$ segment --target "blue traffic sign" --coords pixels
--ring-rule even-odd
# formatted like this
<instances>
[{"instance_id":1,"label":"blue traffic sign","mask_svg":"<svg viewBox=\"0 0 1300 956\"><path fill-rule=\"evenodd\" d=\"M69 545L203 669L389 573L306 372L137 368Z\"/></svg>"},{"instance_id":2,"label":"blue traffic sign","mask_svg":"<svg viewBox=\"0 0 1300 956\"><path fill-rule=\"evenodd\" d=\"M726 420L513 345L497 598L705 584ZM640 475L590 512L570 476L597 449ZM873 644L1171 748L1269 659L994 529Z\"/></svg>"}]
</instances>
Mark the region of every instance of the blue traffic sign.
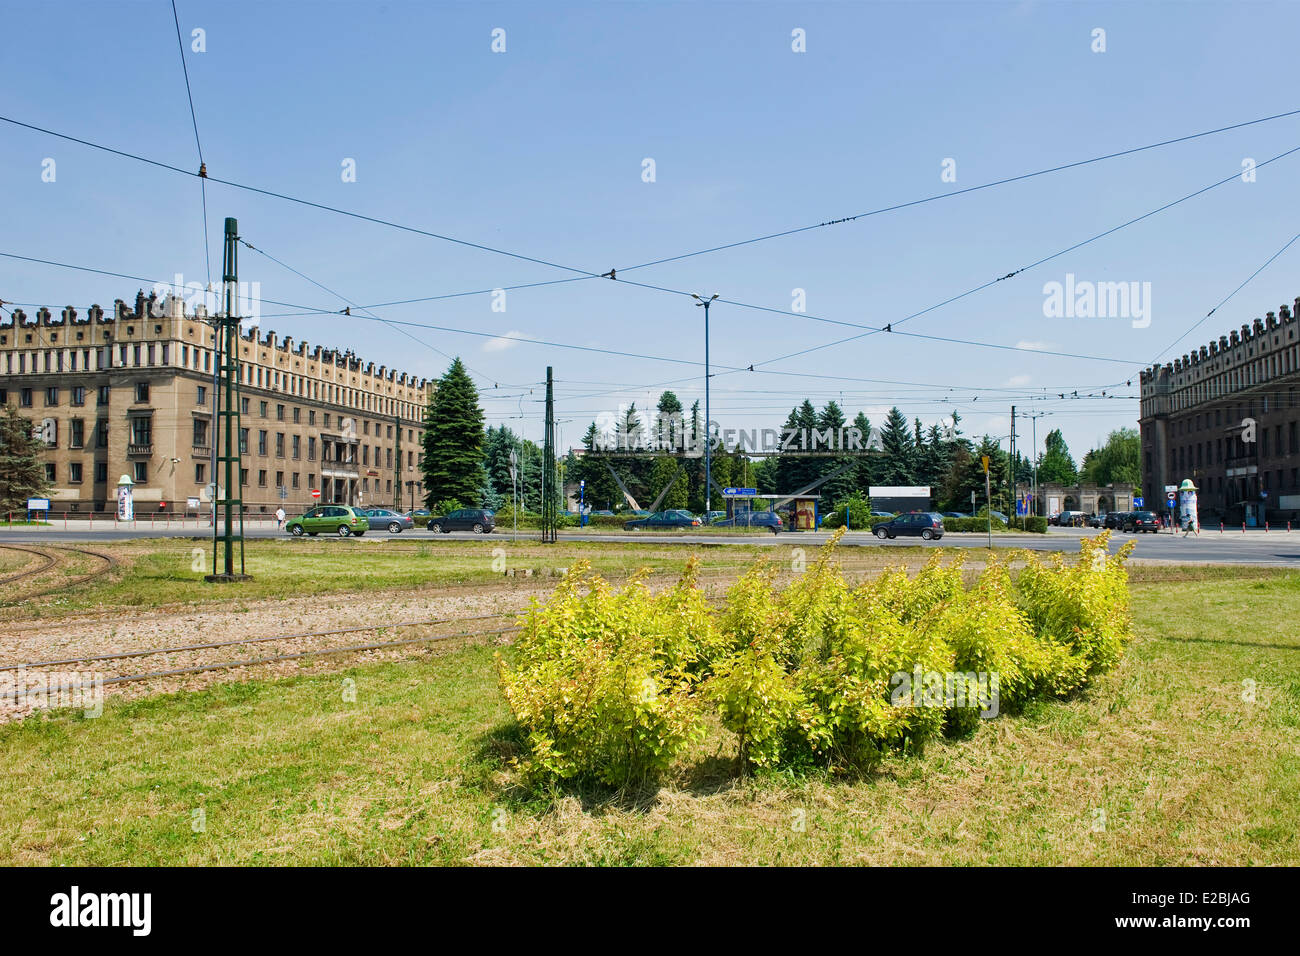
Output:
<instances>
[{"instance_id":1,"label":"blue traffic sign","mask_svg":"<svg viewBox=\"0 0 1300 956\"><path fill-rule=\"evenodd\" d=\"M754 488L740 488L730 487L723 489L723 496L756 496L758 491Z\"/></svg>"},{"instance_id":2,"label":"blue traffic sign","mask_svg":"<svg viewBox=\"0 0 1300 956\"><path fill-rule=\"evenodd\" d=\"M1134 507L1139 509L1143 507L1144 503L1144 498L1140 496L1134 496L1133 501Z\"/></svg>"}]
</instances>

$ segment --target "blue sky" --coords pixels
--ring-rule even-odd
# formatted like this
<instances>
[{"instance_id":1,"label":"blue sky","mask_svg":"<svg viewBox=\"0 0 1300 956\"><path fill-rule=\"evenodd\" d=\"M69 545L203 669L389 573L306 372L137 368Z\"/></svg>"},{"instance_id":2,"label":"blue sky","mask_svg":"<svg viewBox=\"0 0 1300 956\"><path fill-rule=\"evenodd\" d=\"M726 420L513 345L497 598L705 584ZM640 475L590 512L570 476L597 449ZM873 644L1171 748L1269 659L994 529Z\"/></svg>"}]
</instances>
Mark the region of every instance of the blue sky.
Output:
<instances>
[{"instance_id":1,"label":"blue sky","mask_svg":"<svg viewBox=\"0 0 1300 956\"><path fill-rule=\"evenodd\" d=\"M968 432L1006 435L1010 405L1045 411L1037 437L1059 426L1077 457L1138 414L1135 400L1059 401L1060 391L1136 395L1137 373L1297 233L1300 152L1034 269L905 323L905 331L1122 359L1126 364L979 348L884 333L774 363L769 360L861 332L808 317L880 327L1031 263L1299 144L1300 115L809 232L625 273L639 263L846 216L1068 162L1300 108L1293 47L1300 16L1295 4L1199 3L316 3L177 0L204 156L211 175L573 267L788 312L802 288L806 314L780 314L719 303L711 310L712 359L719 367L759 368L713 378L713 417L725 427L774 427L803 396L881 421L890 404L929 425L958 408ZM703 394L702 367L529 344L528 338L698 362L704 357L700 310L678 295L594 279L508 292L502 313L487 294L375 309L382 318L504 335L505 341L314 313L263 304L261 327L435 378L457 353L477 375L489 419L539 439L544 367L554 366L563 444L577 443L587 422L624 402L652 403L667 381L686 404ZM9 56L0 114L186 168L199 166L169 2L8 4L4 19ZM0 123L1 251L158 279L207 278L198 180ZM245 250L240 278L259 282L263 298L325 309L560 279L570 273L210 183L208 233L216 275L223 217L236 216L245 239L336 292L336 296ZM0 299L63 306L132 298L140 283L0 258ZM1139 329L1127 318L1047 318L1043 284L1077 280L1150 283L1150 325ZM1180 354L1300 295L1298 242L1170 354ZM193 28L205 30L206 52L189 50ZM792 52L792 30L806 31L806 53ZM342 182L343 160L356 160L356 182ZM44 159L56 160L56 181L41 181ZM1106 52L1092 52L1094 29L1105 29ZM505 53L491 51L495 28L505 29ZM956 160L956 183L940 180L947 159ZM655 161L655 182L643 182L644 159Z\"/></svg>"}]
</instances>

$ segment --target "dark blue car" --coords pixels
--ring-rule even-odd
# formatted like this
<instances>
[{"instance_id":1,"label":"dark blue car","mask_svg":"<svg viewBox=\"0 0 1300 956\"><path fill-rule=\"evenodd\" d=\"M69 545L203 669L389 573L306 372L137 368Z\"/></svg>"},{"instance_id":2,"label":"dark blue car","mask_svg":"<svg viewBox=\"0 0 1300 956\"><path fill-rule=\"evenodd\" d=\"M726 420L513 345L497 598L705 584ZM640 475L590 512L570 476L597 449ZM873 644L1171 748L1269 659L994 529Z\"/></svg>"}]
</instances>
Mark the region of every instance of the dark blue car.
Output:
<instances>
[{"instance_id":1,"label":"dark blue car","mask_svg":"<svg viewBox=\"0 0 1300 956\"><path fill-rule=\"evenodd\" d=\"M766 527L776 534L783 530L783 522L778 514L768 511L758 511L739 514L731 518L723 518L712 521L711 527Z\"/></svg>"},{"instance_id":2,"label":"dark blue car","mask_svg":"<svg viewBox=\"0 0 1300 956\"><path fill-rule=\"evenodd\" d=\"M872 532L880 539L893 538L900 536L918 536L925 540L937 539L943 537L944 529L941 514L929 512L913 512L899 515L889 521L876 524Z\"/></svg>"}]
</instances>

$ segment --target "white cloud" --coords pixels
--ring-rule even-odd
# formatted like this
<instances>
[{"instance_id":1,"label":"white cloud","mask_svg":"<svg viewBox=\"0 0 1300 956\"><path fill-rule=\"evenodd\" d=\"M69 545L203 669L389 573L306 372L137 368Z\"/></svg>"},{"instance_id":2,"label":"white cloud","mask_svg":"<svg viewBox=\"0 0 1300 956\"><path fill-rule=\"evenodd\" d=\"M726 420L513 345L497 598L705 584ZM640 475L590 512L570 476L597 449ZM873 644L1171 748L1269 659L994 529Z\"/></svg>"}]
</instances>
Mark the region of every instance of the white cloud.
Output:
<instances>
[{"instance_id":1,"label":"white cloud","mask_svg":"<svg viewBox=\"0 0 1300 956\"><path fill-rule=\"evenodd\" d=\"M531 337L519 331L513 330L502 335L487 340L482 347L485 352L500 352L513 347L521 340L527 340Z\"/></svg>"},{"instance_id":2,"label":"white cloud","mask_svg":"<svg viewBox=\"0 0 1300 956\"><path fill-rule=\"evenodd\" d=\"M1013 376L1005 381L1003 387L1015 388L1029 384L1032 380L1032 376L1025 374Z\"/></svg>"},{"instance_id":3,"label":"white cloud","mask_svg":"<svg viewBox=\"0 0 1300 956\"><path fill-rule=\"evenodd\" d=\"M1054 343L1037 341L1021 340L1016 343L1016 348L1020 349L1039 350L1054 350L1056 347Z\"/></svg>"}]
</instances>

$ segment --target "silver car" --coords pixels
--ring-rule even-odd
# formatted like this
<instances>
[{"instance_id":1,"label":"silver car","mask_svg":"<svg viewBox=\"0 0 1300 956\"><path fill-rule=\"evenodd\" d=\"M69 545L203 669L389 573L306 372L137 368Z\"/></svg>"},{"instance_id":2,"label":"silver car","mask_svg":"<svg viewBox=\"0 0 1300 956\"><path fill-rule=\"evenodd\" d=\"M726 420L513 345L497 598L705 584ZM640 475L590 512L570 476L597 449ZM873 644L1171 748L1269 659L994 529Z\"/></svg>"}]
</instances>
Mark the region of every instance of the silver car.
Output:
<instances>
[{"instance_id":1,"label":"silver car","mask_svg":"<svg viewBox=\"0 0 1300 956\"><path fill-rule=\"evenodd\" d=\"M410 530L414 528L413 520L408 516L389 509L378 508L356 510L367 518L370 530L386 530L393 534L397 534L405 530Z\"/></svg>"}]
</instances>

